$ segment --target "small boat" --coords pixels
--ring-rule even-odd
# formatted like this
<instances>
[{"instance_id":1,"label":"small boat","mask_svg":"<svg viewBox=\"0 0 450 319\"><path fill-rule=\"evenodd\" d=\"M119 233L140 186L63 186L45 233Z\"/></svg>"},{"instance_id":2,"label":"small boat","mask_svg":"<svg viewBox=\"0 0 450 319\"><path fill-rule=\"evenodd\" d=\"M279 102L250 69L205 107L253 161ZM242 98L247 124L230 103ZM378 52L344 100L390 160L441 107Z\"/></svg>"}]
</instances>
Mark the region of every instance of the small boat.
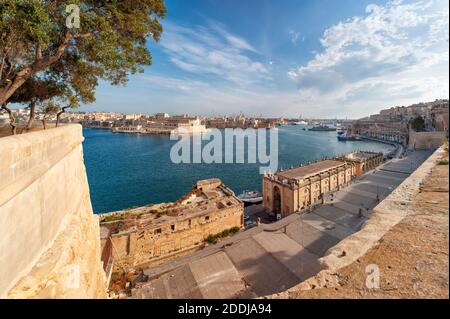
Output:
<instances>
[{"instance_id":1,"label":"small boat","mask_svg":"<svg viewBox=\"0 0 450 319\"><path fill-rule=\"evenodd\" d=\"M263 200L263 195L259 192L255 190L253 191L245 191L240 195L237 197L246 205L251 205L261 203Z\"/></svg>"}]
</instances>

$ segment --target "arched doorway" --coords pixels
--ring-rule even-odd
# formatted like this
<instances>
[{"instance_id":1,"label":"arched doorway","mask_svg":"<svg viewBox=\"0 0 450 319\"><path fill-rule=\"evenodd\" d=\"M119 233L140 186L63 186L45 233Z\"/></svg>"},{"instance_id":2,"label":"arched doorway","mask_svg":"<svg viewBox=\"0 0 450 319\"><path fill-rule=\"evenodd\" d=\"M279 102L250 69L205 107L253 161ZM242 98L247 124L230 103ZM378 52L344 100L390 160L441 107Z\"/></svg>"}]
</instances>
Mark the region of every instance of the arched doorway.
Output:
<instances>
[{"instance_id":1,"label":"arched doorway","mask_svg":"<svg viewBox=\"0 0 450 319\"><path fill-rule=\"evenodd\" d=\"M281 212L281 195L280 190L278 186L275 186L273 189L273 212L277 214L280 214Z\"/></svg>"}]
</instances>

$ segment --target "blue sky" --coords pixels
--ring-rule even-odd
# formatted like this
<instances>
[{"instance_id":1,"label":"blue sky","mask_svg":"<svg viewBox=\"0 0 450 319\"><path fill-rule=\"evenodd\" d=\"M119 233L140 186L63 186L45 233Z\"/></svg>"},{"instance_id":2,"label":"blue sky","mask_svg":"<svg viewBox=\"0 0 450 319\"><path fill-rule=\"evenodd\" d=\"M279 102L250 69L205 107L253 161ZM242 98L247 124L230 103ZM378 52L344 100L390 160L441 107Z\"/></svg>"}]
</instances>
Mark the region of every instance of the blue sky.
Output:
<instances>
[{"instance_id":1,"label":"blue sky","mask_svg":"<svg viewBox=\"0 0 450 319\"><path fill-rule=\"evenodd\" d=\"M182 114L229 115L241 112L251 116L322 117L341 117L356 118L377 112L383 108L448 97L448 0L410 0L406 1L356 0L188 0L166 0L168 14L163 23L164 31L160 43L149 42L148 46L153 56L153 65L146 68L144 74L132 76L126 87L114 87L102 82L97 92L97 102L81 108L88 111L107 111Z\"/></svg>"}]
</instances>

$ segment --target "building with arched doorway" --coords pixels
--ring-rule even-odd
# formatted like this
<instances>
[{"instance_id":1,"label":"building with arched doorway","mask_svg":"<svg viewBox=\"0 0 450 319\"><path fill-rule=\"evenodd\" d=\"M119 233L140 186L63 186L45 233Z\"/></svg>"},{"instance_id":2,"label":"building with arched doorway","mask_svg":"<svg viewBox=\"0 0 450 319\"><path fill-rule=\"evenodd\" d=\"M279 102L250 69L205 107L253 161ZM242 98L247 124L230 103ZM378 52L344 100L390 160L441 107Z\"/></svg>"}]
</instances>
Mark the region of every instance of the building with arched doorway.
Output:
<instances>
[{"instance_id":1,"label":"building with arched doorway","mask_svg":"<svg viewBox=\"0 0 450 319\"><path fill-rule=\"evenodd\" d=\"M338 190L348 185L352 179L374 168L383 162L383 153L361 152L359 151L342 156L324 160L271 174L265 174L263 177L263 195L264 207L266 211L275 213L279 217L283 218L295 213L314 206L323 203L325 194Z\"/></svg>"}]
</instances>

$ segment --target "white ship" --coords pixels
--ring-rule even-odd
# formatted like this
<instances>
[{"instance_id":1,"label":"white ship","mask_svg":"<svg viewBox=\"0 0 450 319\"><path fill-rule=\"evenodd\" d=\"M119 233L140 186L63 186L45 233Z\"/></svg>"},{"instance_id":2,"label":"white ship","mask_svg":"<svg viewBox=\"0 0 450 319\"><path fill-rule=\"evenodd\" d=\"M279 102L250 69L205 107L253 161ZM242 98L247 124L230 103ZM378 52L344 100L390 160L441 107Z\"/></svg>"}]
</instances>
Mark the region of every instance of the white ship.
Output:
<instances>
[{"instance_id":1,"label":"white ship","mask_svg":"<svg viewBox=\"0 0 450 319\"><path fill-rule=\"evenodd\" d=\"M253 191L245 191L240 195L238 197L244 204L249 205L261 203L263 200L263 195L259 192L255 190Z\"/></svg>"}]
</instances>

